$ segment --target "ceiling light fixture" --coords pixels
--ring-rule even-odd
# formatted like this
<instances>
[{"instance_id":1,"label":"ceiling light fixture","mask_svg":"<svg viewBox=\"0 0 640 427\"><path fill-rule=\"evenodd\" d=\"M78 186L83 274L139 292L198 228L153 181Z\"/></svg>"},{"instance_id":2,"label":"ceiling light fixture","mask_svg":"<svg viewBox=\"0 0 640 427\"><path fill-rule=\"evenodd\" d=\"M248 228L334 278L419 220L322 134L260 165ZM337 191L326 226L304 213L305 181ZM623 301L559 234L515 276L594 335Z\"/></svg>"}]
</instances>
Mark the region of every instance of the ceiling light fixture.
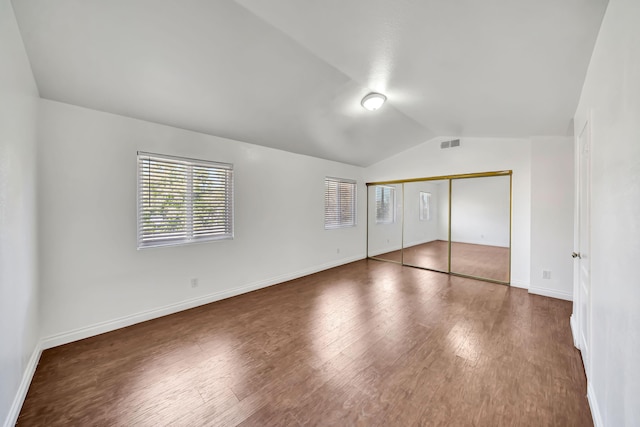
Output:
<instances>
[{"instance_id":1,"label":"ceiling light fixture","mask_svg":"<svg viewBox=\"0 0 640 427\"><path fill-rule=\"evenodd\" d=\"M386 100L386 96L379 93L370 93L362 99L361 104L364 108L370 111L374 111L378 109L383 105Z\"/></svg>"}]
</instances>

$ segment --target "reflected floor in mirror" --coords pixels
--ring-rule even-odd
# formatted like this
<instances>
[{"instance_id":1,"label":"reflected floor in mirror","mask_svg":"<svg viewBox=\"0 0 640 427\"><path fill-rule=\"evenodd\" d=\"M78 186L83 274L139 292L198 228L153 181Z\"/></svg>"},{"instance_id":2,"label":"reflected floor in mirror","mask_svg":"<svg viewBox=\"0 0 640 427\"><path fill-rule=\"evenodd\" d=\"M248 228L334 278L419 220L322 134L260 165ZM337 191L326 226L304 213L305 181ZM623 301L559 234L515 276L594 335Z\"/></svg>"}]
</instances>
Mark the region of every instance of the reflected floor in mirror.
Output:
<instances>
[{"instance_id":1,"label":"reflected floor in mirror","mask_svg":"<svg viewBox=\"0 0 640 427\"><path fill-rule=\"evenodd\" d=\"M409 265L441 271L448 272L448 241L437 240L432 242L406 247L403 254L404 263Z\"/></svg>"},{"instance_id":2,"label":"reflected floor in mirror","mask_svg":"<svg viewBox=\"0 0 640 427\"><path fill-rule=\"evenodd\" d=\"M451 271L457 273L505 282L509 282L509 247L503 247L464 243L452 242L451 253Z\"/></svg>"},{"instance_id":3,"label":"reflected floor in mirror","mask_svg":"<svg viewBox=\"0 0 640 427\"><path fill-rule=\"evenodd\" d=\"M372 260L363 260L295 280L44 351L17 423L21 426L136 426L140 425L211 426L293 426L306 425L353 426L472 425L479 426L592 426L586 394L586 382L579 353L573 346L568 319L573 309L570 302L529 294L525 290Z\"/></svg>"},{"instance_id":4,"label":"reflected floor in mirror","mask_svg":"<svg viewBox=\"0 0 640 427\"><path fill-rule=\"evenodd\" d=\"M505 282L509 282L509 248L493 246L452 242L452 272ZM404 254L399 250L374 256L379 259L400 262L404 259L405 264L444 272L448 271L448 245L446 241L438 240L404 248Z\"/></svg>"}]
</instances>

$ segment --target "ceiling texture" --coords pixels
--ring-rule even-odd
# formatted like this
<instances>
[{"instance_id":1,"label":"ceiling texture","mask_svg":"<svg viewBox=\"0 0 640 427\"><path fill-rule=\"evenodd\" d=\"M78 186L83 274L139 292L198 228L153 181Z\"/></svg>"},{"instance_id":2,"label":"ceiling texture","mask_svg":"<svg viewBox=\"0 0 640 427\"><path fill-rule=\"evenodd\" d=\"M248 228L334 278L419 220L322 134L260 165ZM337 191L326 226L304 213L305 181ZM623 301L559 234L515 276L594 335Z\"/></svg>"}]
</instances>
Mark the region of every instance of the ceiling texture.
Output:
<instances>
[{"instance_id":1,"label":"ceiling texture","mask_svg":"<svg viewBox=\"0 0 640 427\"><path fill-rule=\"evenodd\" d=\"M607 0L236 0L13 0L13 5L41 97L121 115L365 167L437 136L520 137L571 134L571 123ZM389 101L380 109L371 113L360 106L361 98L371 91L384 93Z\"/></svg>"}]
</instances>

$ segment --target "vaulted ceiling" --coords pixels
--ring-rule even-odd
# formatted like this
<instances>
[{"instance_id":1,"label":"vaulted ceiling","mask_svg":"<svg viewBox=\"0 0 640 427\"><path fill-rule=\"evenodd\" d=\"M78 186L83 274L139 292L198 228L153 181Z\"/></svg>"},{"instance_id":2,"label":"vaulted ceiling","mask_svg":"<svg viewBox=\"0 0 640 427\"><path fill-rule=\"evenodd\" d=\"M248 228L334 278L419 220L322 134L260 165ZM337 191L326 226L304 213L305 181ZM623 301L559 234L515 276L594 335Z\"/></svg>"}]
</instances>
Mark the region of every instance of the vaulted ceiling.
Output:
<instances>
[{"instance_id":1,"label":"vaulted ceiling","mask_svg":"<svg viewBox=\"0 0 640 427\"><path fill-rule=\"evenodd\" d=\"M436 136L499 136L520 137L568 134L607 0L258 0L13 0L13 4L41 97L113 113L364 167ZM384 93L389 102L373 113L359 106L362 97L372 91Z\"/></svg>"}]
</instances>

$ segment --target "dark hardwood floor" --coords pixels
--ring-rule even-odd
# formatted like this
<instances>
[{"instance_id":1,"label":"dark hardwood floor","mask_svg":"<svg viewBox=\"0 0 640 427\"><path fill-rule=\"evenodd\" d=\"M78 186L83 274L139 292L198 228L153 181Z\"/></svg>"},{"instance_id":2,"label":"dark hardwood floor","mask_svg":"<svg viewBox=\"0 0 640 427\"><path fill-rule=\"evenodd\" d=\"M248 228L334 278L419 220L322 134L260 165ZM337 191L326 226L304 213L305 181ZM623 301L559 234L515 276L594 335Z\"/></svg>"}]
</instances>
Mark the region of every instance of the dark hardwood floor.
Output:
<instances>
[{"instance_id":1,"label":"dark hardwood floor","mask_svg":"<svg viewBox=\"0 0 640 427\"><path fill-rule=\"evenodd\" d=\"M451 251L451 271L455 273L504 282L509 282L509 248L503 247L455 242L452 242ZM445 272L448 272L448 241L436 240L431 242L410 246L403 249L376 255L375 258L397 262L403 262L407 265Z\"/></svg>"},{"instance_id":2,"label":"dark hardwood floor","mask_svg":"<svg viewBox=\"0 0 640 427\"><path fill-rule=\"evenodd\" d=\"M573 347L569 325L571 303L529 294L524 290L371 260L363 260L282 284L44 351L17 423L21 426L200 426L286 426L309 425L338 426L591 426L592 422L587 400L585 378L578 351Z\"/></svg>"}]
</instances>

